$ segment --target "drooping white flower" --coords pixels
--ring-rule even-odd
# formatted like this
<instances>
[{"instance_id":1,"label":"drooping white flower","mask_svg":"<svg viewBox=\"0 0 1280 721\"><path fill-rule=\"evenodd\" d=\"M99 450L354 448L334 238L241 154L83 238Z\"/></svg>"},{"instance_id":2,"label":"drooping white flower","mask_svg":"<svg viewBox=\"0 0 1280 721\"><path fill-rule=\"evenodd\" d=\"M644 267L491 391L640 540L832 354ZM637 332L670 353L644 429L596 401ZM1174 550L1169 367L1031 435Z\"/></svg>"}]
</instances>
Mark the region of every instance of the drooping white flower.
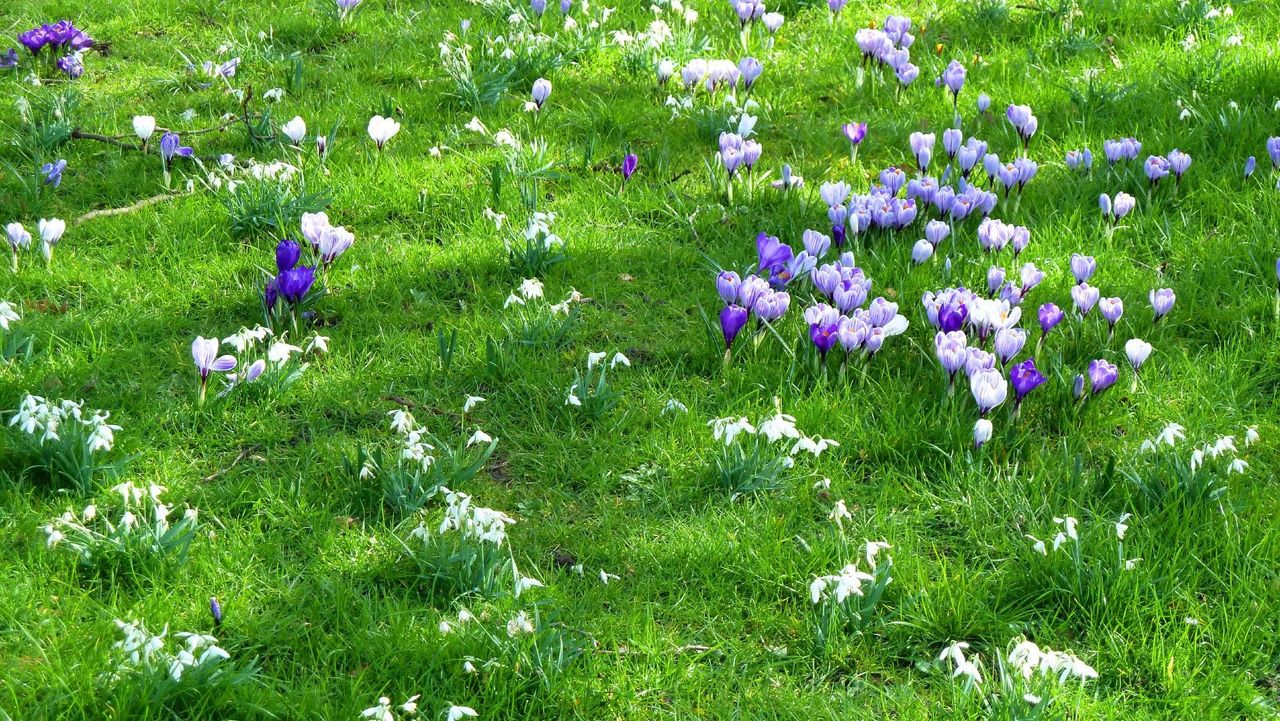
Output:
<instances>
[{"instance_id":1,"label":"drooping white flower","mask_svg":"<svg viewBox=\"0 0 1280 721\"><path fill-rule=\"evenodd\" d=\"M294 145L299 145L306 136L307 130L307 126L304 120L300 116L296 116L289 121L281 126L281 130L282 134L289 138Z\"/></svg>"}]
</instances>

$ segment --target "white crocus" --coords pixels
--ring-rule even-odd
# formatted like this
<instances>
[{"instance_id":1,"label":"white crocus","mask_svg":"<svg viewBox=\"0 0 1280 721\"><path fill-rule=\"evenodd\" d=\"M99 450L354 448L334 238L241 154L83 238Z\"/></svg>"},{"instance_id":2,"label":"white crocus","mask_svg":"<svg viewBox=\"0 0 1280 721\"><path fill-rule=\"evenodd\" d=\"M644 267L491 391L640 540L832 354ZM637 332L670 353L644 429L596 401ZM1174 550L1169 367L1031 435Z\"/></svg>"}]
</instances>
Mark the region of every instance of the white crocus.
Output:
<instances>
[{"instance_id":1,"label":"white crocus","mask_svg":"<svg viewBox=\"0 0 1280 721\"><path fill-rule=\"evenodd\" d=\"M136 135L144 144L152 137L156 128L156 120L153 116L145 115L133 116L132 122L133 128Z\"/></svg>"},{"instance_id":2,"label":"white crocus","mask_svg":"<svg viewBox=\"0 0 1280 721\"><path fill-rule=\"evenodd\" d=\"M307 132L307 126L304 120L300 116L297 116L281 126L281 132L292 141L293 145L299 145L306 136Z\"/></svg>"},{"instance_id":3,"label":"white crocus","mask_svg":"<svg viewBox=\"0 0 1280 721\"><path fill-rule=\"evenodd\" d=\"M379 151L383 149L386 143L400 131L400 124L392 118L386 118L379 115L375 115L370 119L367 130L370 137L376 144Z\"/></svg>"}]
</instances>

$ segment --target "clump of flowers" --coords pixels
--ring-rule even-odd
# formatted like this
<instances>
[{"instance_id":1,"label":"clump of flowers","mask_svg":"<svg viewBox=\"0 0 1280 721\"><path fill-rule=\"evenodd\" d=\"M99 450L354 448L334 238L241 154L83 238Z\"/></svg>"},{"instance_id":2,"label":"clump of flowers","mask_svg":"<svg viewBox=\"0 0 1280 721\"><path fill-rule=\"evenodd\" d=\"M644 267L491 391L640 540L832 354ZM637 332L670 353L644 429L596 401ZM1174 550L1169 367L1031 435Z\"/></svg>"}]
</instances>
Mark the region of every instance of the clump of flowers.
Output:
<instances>
[{"instance_id":1,"label":"clump of flowers","mask_svg":"<svg viewBox=\"0 0 1280 721\"><path fill-rule=\"evenodd\" d=\"M14 325L21 321L21 317L13 304L0 300L0 338L4 340L0 345L0 359L7 361L30 357L33 346L33 337L23 329Z\"/></svg>"},{"instance_id":2,"label":"clump of flowers","mask_svg":"<svg viewBox=\"0 0 1280 721\"><path fill-rule=\"evenodd\" d=\"M499 442L477 427L468 435L467 414L484 399L471 395L464 401L460 422L462 433L455 444L444 443L418 423L410 412L400 409L389 412L391 429L399 435L399 449L394 459L389 461L382 451L359 448L355 457L346 461L347 471L360 482L374 480L380 483L384 503L401 515L411 514L421 509L446 486L458 487L474 478L484 466Z\"/></svg>"},{"instance_id":3,"label":"clump of flowers","mask_svg":"<svg viewBox=\"0 0 1280 721\"><path fill-rule=\"evenodd\" d=\"M806 451L816 457L829 448L839 445L835 440L806 436L799 431L792 416L784 414L779 408L773 416L762 420L757 427L745 417L728 417L714 419L708 422L714 439L720 443L715 462L716 474L720 485L732 491L734 497L749 493L773 490L781 487L781 480L786 471L794 467L796 455Z\"/></svg>"},{"instance_id":4,"label":"clump of flowers","mask_svg":"<svg viewBox=\"0 0 1280 721\"><path fill-rule=\"evenodd\" d=\"M557 346L562 342L577 320L577 305L589 300L576 290L571 289L560 302L553 303L546 297L543 282L536 278L525 278L508 296L504 303L504 316L503 325L509 340L520 345L533 346Z\"/></svg>"},{"instance_id":5,"label":"clump of flowers","mask_svg":"<svg viewBox=\"0 0 1280 721\"><path fill-rule=\"evenodd\" d=\"M260 162L256 160L238 161L229 154L218 157L217 166L206 174L203 181L211 190L217 191L217 197L226 208L232 237L246 241L266 237L281 238L308 214L319 214L330 203L327 189L315 187L297 166L281 161ZM173 157L182 157L180 146ZM324 224L314 223L318 228ZM165 153L162 145L162 159Z\"/></svg>"},{"instance_id":6,"label":"clump of flowers","mask_svg":"<svg viewBox=\"0 0 1280 721\"><path fill-rule=\"evenodd\" d=\"M511 268L525 276L541 277L552 267L568 259L564 240L552 231L551 226L556 217L554 213L537 211L532 213L524 230L518 236L505 238L504 242Z\"/></svg>"},{"instance_id":7,"label":"clump of flowers","mask_svg":"<svg viewBox=\"0 0 1280 721\"><path fill-rule=\"evenodd\" d=\"M328 338L315 333L300 346L288 343L284 333L277 338L272 330L261 325L252 329L244 328L225 339L197 337L192 343L191 353L200 381L198 396L200 406L205 402L209 381L216 373L222 376L223 386L216 396L221 399L242 388L253 387L264 389L269 396L284 392L299 379L309 366L307 359L328 351ZM230 354L218 355L222 345L233 347L239 356Z\"/></svg>"},{"instance_id":8,"label":"clump of flowers","mask_svg":"<svg viewBox=\"0 0 1280 721\"><path fill-rule=\"evenodd\" d=\"M988 718L1029 719L1042 718L1058 695L1075 679L1082 685L1088 680L1097 678L1099 673L1073 653L1043 648L1027 639L1014 639L1012 648L1001 658L997 656L997 676L989 681L985 676L983 662L977 654L966 656L969 644L965 642L953 642L940 653L935 663L951 671L952 678L958 680L957 710L972 708L986 709Z\"/></svg>"},{"instance_id":9,"label":"clump of flowers","mask_svg":"<svg viewBox=\"0 0 1280 721\"><path fill-rule=\"evenodd\" d=\"M114 434L121 426L109 424L110 412L101 410L87 411L81 402L65 400L59 402L28 394L22 400L9 422L9 426L16 427L25 450L36 457L33 466L55 483L66 483L83 492L92 489L96 480L117 473L124 462L108 460L115 443Z\"/></svg>"},{"instance_id":10,"label":"clump of flowers","mask_svg":"<svg viewBox=\"0 0 1280 721\"><path fill-rule=\"evenodd\" d=\"M146 687L153 702L162 702L179 694L192 693L215 695L228 692L233 688L254 679L258 671L254 663L238 664L231 660L231 654L219 645L218 639L213 636L189 632L174 633L170 640L168 625L158 635L148 631L143 623L118 620L114 621L122 637L112 647L116 655L116 668L103 674L101 680L115 686L131 683Z\"/></svg>"},{"instance_id":11,"label":"clump of flowers","mask_svg":"<svg viewBox=\"0 0 1280 721\"><path fill-rule=\"evenodd\" d=\"M127 481L110 489L121 498L115 509L105 509L96 504L89 504L80 511L67 510L44 527L47 547L73 551L85 565L120 562L132 565L150 558L173 556L182 562L197 530L198 511L188 506L175 523L171 521L175 508L161 500L164 486L154 485L139 487Z\"/></svg>"},{"instance_id":12,"label":"clump of flowers","mask_svg":"<svg viewBox=\"0 0 1280 721\"><path fill-rule=\"evenodd\" d=\"M542 582L520 572L507 540L507 529L517 521L501 511L477 505L469 494L442 487L438 491L444 496L445 508L440 512L427 514L438 519L438 524L421 523L411 531L408 548L431 584L442 583L457 593L478 593L489 597L508 592L517 598L529 589L543 586ZM504 584L504 578L510 578L510 585Z\"/></svg>"},{"instance_id":13,"label":"clump of flowers","mask_svg":"<svg viewBox=\"0 0 1280 721\"><path fill-rule=\"evenodd\" d=\"M608 371L619 365L630 367L630 360L620 352L615 352L610 358L607 352L588 352L585 369L576 369L573 383L567 391L565 405L575 409L592 420L597 420L612 411L620 398L620 393L608 385Z\"/></svg>"},{"instance_id":14,"label":"clump of flowers","mask_svg":"<svg viewBox=\"0 0 1280 721\"><path fill-rule=\"evenodd\" d=\"M93 48L96 41L83 30L76 27L71 20L61 20L54 23L47 23L30 29L18 35L18 42L29 51L34 59L39 59L43 53L47 67L60 71L73 80L78 78L84 73L83 53Z\"/></svg>"},{"instance_id":15,"label":"clump of flowers","mask_svg":"<svg viewBox=\"0 0 1280 721\"><path fill-rule=\"evenodd\" d=\"M837 573L817 577L809 584L809 597L818 614L816 635L819 646L823 646L838 633L848 628L859 634L875 620L875 610L892 579L893 562L891 557L879 558L880 553L891 548L887 542L869 541L865 545L866 570L861 569L856 561L848 563Z\"/></svg>"},{"instance_id":16,"label":"clump of flowers","mask_svg":"<svg viewBox=\"0 0 1280 721\"><path fill-rule=\"evenodd\" d=\"M1228 490L1227 481L1232 474L1245 474L1249 467L1245 450L1259 441L1260 437L1255 426L1246 427L1241 449L1235 435L1222 435L1193 447L1189 453L1179 452L1179 447L1186 438L1186 429L1178 423L1168 423L1155 437L1144 440L1124 473L1140 492L1140 497L1152 508L1176 503L1199 504L1210 503L1221 504Z\"/></svg>"}]
</instances>

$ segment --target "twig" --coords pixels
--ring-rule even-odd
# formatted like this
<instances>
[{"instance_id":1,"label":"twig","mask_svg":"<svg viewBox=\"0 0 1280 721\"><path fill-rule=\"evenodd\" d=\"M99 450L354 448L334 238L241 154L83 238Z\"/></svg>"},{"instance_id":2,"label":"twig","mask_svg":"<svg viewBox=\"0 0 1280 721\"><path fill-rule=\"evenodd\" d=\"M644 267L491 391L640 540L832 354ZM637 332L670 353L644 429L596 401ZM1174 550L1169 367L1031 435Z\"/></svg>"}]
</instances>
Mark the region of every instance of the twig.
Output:
<instances>
[{"instance_id":1,"label":"twig","mask_svg":"<svg viewBox=\"0 0 1280 721\"><path fill-rule=\"evenodd\" d=\"M201 480L204 482L210 482L231 471L237 465L244 460L251 457L253 453L262 447L255 445L241 451L229 466L205 477Z\"/></svg>"},{"instance_id":2,"label":"twig","mask_svg":"<svg viewBox=\"0 0 1280 721\"><path fill-rule=\"evenodd\" d=\"M131 150L143 150L141 145L123 141L117 138L94 133L86 132L77 128L72 130L71 135L72 139L86 139L104 143Z\"/></svg>"},{"instance_id":3,"label":"twig","mask_svg":"<svg viewBox=\"0 0 1280 721\"><path fill-rule=\"evenodd\" d=\"M74 224L78 225L87 221L103 217L127 214L158 203L177 197L181 194L162 194L141 200L129 206L96 210L82 215L75 219Z\"/></svg>"}]
</instances>

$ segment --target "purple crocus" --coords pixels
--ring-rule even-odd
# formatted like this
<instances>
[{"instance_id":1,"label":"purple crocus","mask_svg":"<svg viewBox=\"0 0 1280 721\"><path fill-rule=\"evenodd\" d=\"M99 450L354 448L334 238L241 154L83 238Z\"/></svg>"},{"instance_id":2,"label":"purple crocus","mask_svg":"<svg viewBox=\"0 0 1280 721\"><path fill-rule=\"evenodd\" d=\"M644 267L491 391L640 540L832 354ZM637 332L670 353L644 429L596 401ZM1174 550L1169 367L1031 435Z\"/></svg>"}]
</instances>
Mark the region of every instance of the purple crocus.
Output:
<instances>
[{"instance_id":1,"label":"purple crocus","mask_svg":"<svg viewBox=\"0 0 1280 721\"><path fill-rule=\"evenodd\" d=\"M966 334L961 331L944 332L940 331L935 334L935 354L941 366L948 375L948 388L952 387L956 373L965 367L968 355L967 340Z\"/></svg>"},{"instance_id":2,"label":"purple crocus","mask_svg":"<svg viewBox=\"0 0 1280 721\"><path fill-rule=\"evenodd\" d=\"M763 71L763 65L757 58L747 56L741 59L738 64L738 68L740 75L740 79L744 91L749 93L756 81L761 75Z\"/></svg>"},{"instance_id":3,"label":"purple crocus","mask_svg":"<svg viewBox=\"0 0 1280 721\"><path fill-rule=\"evenodd\" d=\"M530 0L531 9L535 15L540 18L546 10L547 0Z\"/></svg>"},{"instance_id":4,"label":"purple crocus","mask_svg":"<svg viewBox=\"0 0 1280 721\"><path fill-rule=\"evenodd\" d=\"M294 267L279 274L276 280L277 289L281 297L291 304L296 305L302 302L310 290L315 280L315 267L303 265Z\"/></svg>"},{"instance_id":5,"label":"purple crocus","mask_svg":"<svg viewBox=\"0 0 1280 721\"><path fill-rule=\"evenodd\" d=\"M1167 156L1168 167L1174 175L1176 183L1180 182L1181 178L1185 173L1191 164L1192 160L1190 155L1178 149L1173 149Z\"/></svg>"},{"instance_id":6,"label":"purple crocus","mask_svg":"<svg viewBox=\"0 0 1280 721\"><path fill-rule=\"evenodd\" d=\"M811 340L819 352L821 358L825 359L826 355L838 341L840 325L838 319L834 322L822 323L811 323L810 328L810 336Z\"/></svg>"},{"instance_id":7,"label":"purple crocus","mask_svg":"<svg viewBox=\"0 0 1280 721\"><path fill-rule=\"evenodd\" d=\"M842 132L852 146L856 146L861 144L866 136L868 124L864 122L854 122L852 123L846 123L841 126Z\"/></svg>"},{"instance_id":8,"label":"purple crocus","mask_svg":"<svg viewBox=\"0 0 1280 721\"><path fill-rule=\"evenodd\" d=\"M788 263L793 257L793 252L789 245L781 243L777 237L768 235L761 231L757 237L758 267L760 272L769 274L771 280L785 269Z\"/></svg>"},{"instance_id":9,"label":"purple crocus","mask_svg":"<svg viewBox=\"0 0 1280 721\"><path fill-rule=\"evenodd\" d=\"M749 314L747 309L738 305L728 305L722 309L719 316L727 354L733 342L748 320Z\"/></svg>"},{"instance_id":10,"label":"purple crocus","mask_svg":"<svg viewBox=\"0 0 1280 721\"><path fill-rule=\"evenodd\" d=\"M1243 176L1245 180L1250 179L1256 170L1257 161L1255 156L1249 156L1246 160L1244 165Z\"/></svg>"},{"instance_id":11,"label":"purple crocus","mask_svg":"<svg viewBox=\"0 0 1280 721\"><path fill-rule=\"evenodd\" d=\"M634 153L629 153L625 155L621 165L621 171L624 185L632 176L635 172L638 166L638 156Z\"/></svg>"},{"instance_id":12,"label":"purple crocus","mask_svg":"<svg viewBox=\"0 0 1280 721\"><path fill-rule=\"evenodd\" d=\"M1034 360L1030 358L1013 366L1010 371L1010 380L1015 392L1014 408L1016 412L1022 402L1028 394L1046 382L1046 377L1042 375L1036 367Z\"/></svg>"},{"instance_id":13,"label":"purple crocus","mask_svg":"<svg viewBox=\"0 0 1280 721\"><path fill-rule=\"evenodd\" d=\"M1149 297L1154 313L1154 323L1158 323L1161 319L1171 311L1176 300L1176 296L1173 290L1169 288L1154 289L1150 292Z\"/></svg>"},{"instance_id":14,"label":"purple crocus","mask_svg":"<svg viewBox=\"0 0 1280 721\"><path fill-rule=\"evenodd\" d=\"M1091 395L1096 396L1115 384L1118 379L1118 370L1117 366L1103 359L1097 359L1089 363L1087 370L1090 382Z\"/></svg>"},{"instance_id":15,"label":"purple crocus","mask_svg":"<svg viewBox=\"0 0 1280 721\"><path fill-rule=\"evenodd\" d=\"M1019 328L1003 328L996 332L993 343L995 353L1002 365L1007 365L1022 349L1025 344L1027 336L1026 331Z\"/></svg>"},{"instance_id":16,"label":"purple crocus","mask_svg":"<svg viewBox=\"0 0 1280 721\"><path fill-rule=\"evenodd\" d=\"M743 280L739 287L737 302L749 310L754 310L757 301L771 291L768 281L756 275L752 274Z\"/></svg>"},{"instance_id":17,"label":"purple crocus","mask_svg":"<svg viewBox=\"0 0 1280 721\"><path fill-rule=\"evenodd\" d=\"M1092 276L1096 270L1097 265L1094 257L1078 254L1073 254L1070 259L1070 266L1077 284L1082 284L1087 282Z\"/></svg>"},{"instance_id":18,"label":"purple crocus","mask_svg":"<svg viewBox=\"0 0 1280 721\"><path fill-rule=\"evenodd\" d=\"M937 316L940 330L947 332L960 331L968 320L969 312L967 305L961 302L953 302L939 307Z\"/></svg>"},{"instance_id":19,"label":"purple crocus","mask_svg":"<svg viewBox=\"0 0 1280 721\"><path fill-rule=\"evenodd\" d=\"M278 243L275 252L275 256L278 273L283 273L294 268L297 264L301 256L301 246L293 240L289 239L284 239Z\"/></svg>"},{"instance_id":20,"label":"purple crocus","mask_svg":"<svg viewBox=\"0 0 1280 721\"><path fill-rule=\"evenodd\" d=\"M210 597L209 608L210 606L210 612L214 622L215 627L220 627L222 623L223 617L222 609L218 600L216 597Z\"/></svg>"},{"instance_id":21,"label":"purple crocus","mask_svg":"<svg viewBox=\"0 0 1280 721\"><path fill-rule=\"evenodd\" d=\"M1082 283L1072 287L1071 294L1077 310L1082 318L1088 315L1098 301L1100 296L1100 292L1098 288L1090 286L1086 283Z\"/></svg>"},{"instance_id":22,"label":"purple crocus","mask_svg":"<svg viewBox=\"0 0 1280 721\"><path fill-rule=\"evenodd\" d=\"M788 292L770 290L764 294L756 301L753 311L761 321L771 323L781 318L789 308L790 296Z\"/></svg>"},{"instance_id":23,"label":"purple crocus","mask_svg":"<svg viewBox=\"0 0 1280 721\"><path fill-rule=\"evenodd\" d=\"M1100 298L1098 302L1099 311L1106 320L1108 324L1108 333L1109 337L1114 331L1115 324L1122 318L1124 312L1122 299L1118 297L1109 297L1107 298Z\"/></svg>"},{"instance_id":24,"label":"purple crocus","mask_svg":"<svg viewBox=\"0 0 1280 721\"><path fill-rule=\"evenodd\" d=\"M160 146L161 155L166 166L171 162L174 157L191 157L194 153L193 148L181 145L179 135L171 131L164 133L161 139Z\"/></svg>"},{"instance_id":25,"label":"purple crocus","mask_svg":"<svg viewBox=\"0 0 1280 721\"><path fill-rule=\"evenodd\" d=\"M41 172L44 176L43 183L46 185L51 185L55 188L59 188L63 178L63 173L68 162L64 159L60 159L55 162L43 164Z\"/></svg>"},{"instance_id":26,"label":"purple crocus","mask_svg":"<svg viewBox=\"0 0 1280 721\"><path fill-rule=\"evenodd\" d=\"M989 95L985 92L979 94L976 100L976 107L979 114L982 115L986 113L989 109L991 107L992 101Z\"/></svg>"},{"instance_id":27,"label":"purple crocus","mask_svg":"<svg viewBox=\"0 0 1280 721\"><path fill-rule=\"evenodd\" d=\"M1273 137L1269 137L1266 143L1266 149L1274 169L1280 169L1280 135Z\"/></svg>"},{"instance_id":28,"label":"purple crocus","mask_svg":"<svg viewBox=\"0 0 1280 721\"><path fill-rule=\"evenodd\" d=\"M16 49L10 48L6 53L0 54L0 70L17 68L18 64L18 57Z\"/></svg>"},{"instance_id":29,"label":"purple crocus","mask_svg":"<svg viewBox=\"0 0 1280 721\"><path fill-rule=\"evenodd\" d=\"M55 66L64 73L69 79L74 80L78 79L83 75L85 68L79 52L70 54L58 59Z\"/></svg>"},{"instance_id":30,"label":"purple crocus","mask_svg":"<svg viewBox=\"0 0 1280 721\"><path fill-rule=\"evenodd\" d=\"M941 77L941 81L951 92L953 96L953 105L958 105L958 97L965 82L966 74L966 70L964 66L956 60L952 60L944 70Z\"/></svg>"},{"instance_id":31,"label":"purple crocus","mask_svg":"<svg viewBox=\"0 0 1280 721\"><path fill-rule=\"evenodd\" d=\"M19 43L28 49L34 57L51 41L44 27L37 27L19 34L18 39Z\"/></svg>"},{"instance_id":32,"label":"purple crocus","mask_svg":"<svg viewBox=\"0 0 1280 721\"><path fill-rule=\"evenodd\" d=\"M221 344L217 338L206 338L199 336L191 343L191 354L200 377L199 401L202 406L205 399L208 379L213 372L226 372L235 368L238 359L231 355L217 356Z\"/></svg>"}]
</instances>

